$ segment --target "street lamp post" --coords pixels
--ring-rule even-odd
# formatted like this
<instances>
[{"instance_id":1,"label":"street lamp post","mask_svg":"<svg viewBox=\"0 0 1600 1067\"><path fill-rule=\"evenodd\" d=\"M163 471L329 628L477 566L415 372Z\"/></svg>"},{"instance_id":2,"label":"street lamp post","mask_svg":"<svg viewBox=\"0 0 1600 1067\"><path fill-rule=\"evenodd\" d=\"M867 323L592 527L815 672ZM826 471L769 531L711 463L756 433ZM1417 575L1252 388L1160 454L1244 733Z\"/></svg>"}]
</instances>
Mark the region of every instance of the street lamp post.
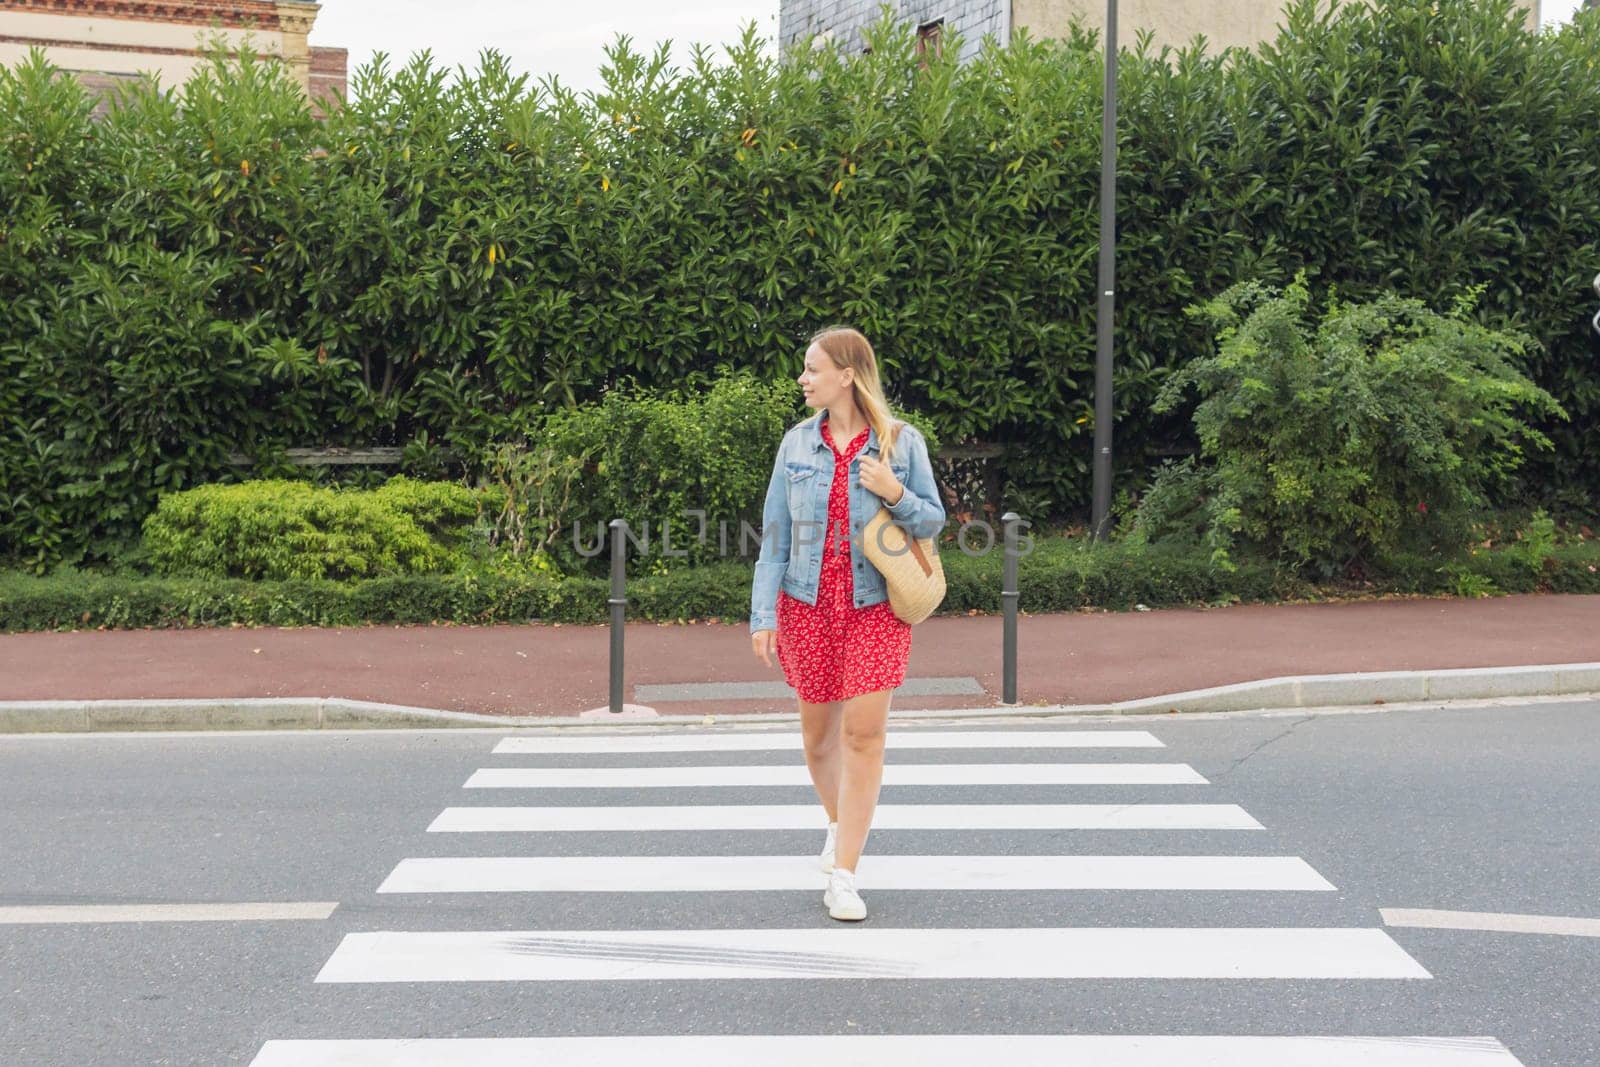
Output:
<instances>
[{"instance_id":1,"label":"street lamp post","mask_svg":"<svg viewBox=\"0 0 1600 1067\"><path fill-rule=\"evenodd\" d=\"M1107 537L1111 494L1113 405L1112 384L1115 296L1115 230L1116 216L1118 0L1108 0L1104 41L1105 59L1105 80L1103 112L1100 245L1099 250L1097 347L1095 394L1092 540L1101 541Z\"/></svg>"}]
</instances>

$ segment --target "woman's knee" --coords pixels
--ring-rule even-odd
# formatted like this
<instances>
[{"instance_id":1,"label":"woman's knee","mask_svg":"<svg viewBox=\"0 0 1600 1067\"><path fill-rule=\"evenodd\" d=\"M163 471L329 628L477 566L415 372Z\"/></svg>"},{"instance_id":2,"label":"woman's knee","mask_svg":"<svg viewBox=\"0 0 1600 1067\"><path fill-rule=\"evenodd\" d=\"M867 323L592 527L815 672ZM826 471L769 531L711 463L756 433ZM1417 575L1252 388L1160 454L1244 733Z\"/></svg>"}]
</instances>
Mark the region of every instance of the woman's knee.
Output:
<instances>
[{"instance_id":1,"label":"woman's knee","mask_svg":"<svg viewBox=\"0 0 1600 1067\"><path fill-rule=\"evenodd\" d=\"M801 719L803 742L808 752L819 753L828 751L836 744L839 734L839 720L843 705L837 702L830 704L816 704L802 705Z\"/></svg>"},{"instance_id":2,"label":"woman's knee","mask_svg":"<svg viewBox=\"0 0 1600 1067\"><path fill-rule=\"evenodd\" d=\"M856 755L879 755L885 750L885 731L881 725L857 724L853 725L847 720L842 731L844 744L847 750Z\"/></svg>"},{"instance_id":3,"label":"woman's knee","mask_svg":"<svg viewBox=\"0 0 1600 1067\"><path fill-rule=\"evenodd\" d=\"M846 707L841 732L843 743L851 752L861 754L876 754L882 752L885 745L887 701L886 697L874 693L874 699Z\"/></svg>"}]
</instances>

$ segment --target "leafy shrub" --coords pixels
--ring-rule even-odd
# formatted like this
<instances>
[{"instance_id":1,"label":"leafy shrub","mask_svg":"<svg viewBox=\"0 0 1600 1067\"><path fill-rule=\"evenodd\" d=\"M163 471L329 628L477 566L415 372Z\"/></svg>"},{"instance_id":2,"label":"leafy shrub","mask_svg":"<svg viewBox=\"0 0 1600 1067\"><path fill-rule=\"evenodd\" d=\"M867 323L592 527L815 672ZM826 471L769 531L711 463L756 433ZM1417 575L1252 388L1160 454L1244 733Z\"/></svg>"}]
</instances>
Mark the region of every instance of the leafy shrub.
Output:
<instances>
[{"instance_id":1,"label":"leafy shrub","mask_svg":"<svg viewBox=\"0 0 1600 1067\"><path fill-rule=\"evenodd\" d=\"M551 442L538 440L531 433L520 439L493 443L484 449L480 478L487 483L483 498L487 511L484 520L485 541L513 559L548 558L558 551L563 534L570 534L570 517L586 483L585 470L592 457L592 448L574 455L562 454Z\"/></svg>"},{"instance_id":2,"label":"leafy shrub","mask_svg":"<svg viewBox=\"0 0 1600 1067\"><path fill-rule=\"evenodd\" d=\"M377 492L318 488L302 482L272 479L233 485L211 485L165 495L144 523L145 551L151 564L163 575L192 575L263 580L371 578L384 575L425 574L452 569L456 559L450 548L462 538L452 527L477 511L470 490L455 485L414 483L402 478Z\"/></svg>"},{"instance_id":3,"label":"leafy shrub","mask_svg":"<svg viewBox=\"0 0 1600 1067\"><path fill-rule=\"evenodd\" d=\"M528 448L580 464L582 490L560 512L550 511L543 526L566 570L603 573L608 565L608 552L585 559L574 543L593 549L612 518L625 519L639 551L648 553L653 574L723 558L722 529L727 530L727 556L738 555L741 522L749 522L759 535L762 504L776 448L785 431L803 412L797 389L787 379L764 383L745 371L721 376L702 391L617 388L599 402L546 416L531 433ZM663 555L663 523L671 552L687 552L682 558Z\"/></svg>"},{"instance_id":4,"label":"leafy shrub","mask_svg":"<svg viewBox=\"0 0 1600 1067\"><path fill-rule=\"evenodd\" d=\"M1467 544L1473 516L1488 506L1486 491L1501 484L1523 460L1523 442L1549 449L1550 440L1513 414L1518 407L1566 418L1560 404L1516 369L1535 343L1523 334L1490 330L1471 320L1475 290L1460 297L1448 316L1392 294L1364 304L1344 304L1333 294L1319 322L1308 316L1310 294L1303 272L1283 291L1253 282L1238 285L1190 312L1215 330L1217 354L1191 361L1174 374L1157 397L1158 410L1171 409L1190 385L1202 396L1193 418L1209 467L1175 466L1157 474L1140 535L1153 539L1174 528L1191 537L1201 528L1222 564L1237 540L1250 550L1329 577L1383 552L1420 551L1453 556Z\"/></svg>"},{"instance_id":5,"label":"leafy shrub","mask_svg":"<svg viewBox=\"0 0 1600 1067\"><path fill-rule=\"evenodd\" d=\"M372 498L381 505L408 517L428 536L447 547L458 547L466 541L471 523L481 512L479 494L459 483L418 481L403 475L397 475L370 492Z\"/></svg>"}]
</instances>

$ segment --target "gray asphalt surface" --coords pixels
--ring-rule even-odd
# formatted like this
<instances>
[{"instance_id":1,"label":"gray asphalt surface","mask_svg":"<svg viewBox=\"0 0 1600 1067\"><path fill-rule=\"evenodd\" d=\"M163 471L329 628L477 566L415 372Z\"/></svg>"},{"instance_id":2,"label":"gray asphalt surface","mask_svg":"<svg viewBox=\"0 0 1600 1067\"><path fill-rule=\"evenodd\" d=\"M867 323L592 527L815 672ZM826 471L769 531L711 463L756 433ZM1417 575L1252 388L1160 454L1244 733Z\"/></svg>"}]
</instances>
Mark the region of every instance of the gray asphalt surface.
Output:
<instances>
[{"instance_id":1,"label":"gray asphalt surface","mask_svg":"<svg viewBox=\"0 0 1600 1067\"><path fill-rule=\"evenodd\" d=\"M327 921L0 925L0 1064L247 1064L270 1038L491 1037L700 1034L1031 1033L1487 1035L1499 1039L1529 1067L1587 1067L1600 1062L1600 938L1395 928L1386 931L1434 977L1429 981L1085 980L506 982L317 985L313 980L345 934L373 930L836 928L812 892L376 894L401 858L434 856L811 854L821 845L817 831L492 834L427 834L443 807L476 805L809 803L809 789L461 790L478 767L687 765L800 762L799 752L492 756L502 732L448 732L0 738L0 905L338 900ZM1212 786L885 787L882 803L1237 803L1266 827L1260 831L874 831L865 856L900 854L1189 854L1302 856L1337 892L870 892L871 924L887 928L1109 926L1382 926L1377 909L1389 906L1600 918L1600 703L1552 702L1513 707L1096 723L1090 728L1151 730L1165 750L894 750L890 762L1189 762Z\"/></svg>"}]
</instances>

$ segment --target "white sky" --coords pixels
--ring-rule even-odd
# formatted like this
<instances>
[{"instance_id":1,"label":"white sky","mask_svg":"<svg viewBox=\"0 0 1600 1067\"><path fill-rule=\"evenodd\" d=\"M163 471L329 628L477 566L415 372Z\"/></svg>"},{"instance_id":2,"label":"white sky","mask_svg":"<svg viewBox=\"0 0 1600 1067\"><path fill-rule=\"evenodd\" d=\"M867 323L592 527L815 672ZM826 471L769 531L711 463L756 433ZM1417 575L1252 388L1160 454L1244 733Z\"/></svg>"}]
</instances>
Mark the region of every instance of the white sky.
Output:
<instances>
[{"instance_id":1,"label":"white sky","mask_svg":"<svg viewBox=\"0 0 1600 1067\"><path fill-rule=\"evenodd\" d=\"M767 38L769 51L776 55L779 0L709 0L591 0L577 3L545 0L323 0L309 41L312 45L348 48L351 75L377 51L387 52L391 70L401 66L417 51L431 48L435 67L477 69L480 50L491 46L507 56L513 74L529 73L529 88L554 73L562 85L579 93L601 88L600 67L607 62L603 49L621 32L631 38L632 51L649 56L660 41L671 39L674 66L689 70L693 42L710 45L715 63L728 62L721 45L737 43L744 24L754 20L758 35Z\"/></svg>"},{"instance_id":2,"label":"white sky","mask_svg":"<svg viewBox=\"0 0 1600 1067\"><path fill-rule=\"evenodd\" d=\"M1541 9L1542 21L1546 24L1569 21L1581 4L1581 0L1545 0Z\"/></svg>"},{"instance_id":3,"label":"white sky","mask_svg":"<svg viewBox=\"0 0 1600 1067\"><path fill-rule=\"evenodd\" d=\"M709 0L590 0L589 4L543 0L323 0L310 43L349 48L349 68L352 73L377 51L388 52L391 69L402 65L414 52L430 47L436 66L477 68L480 49L493 46L508 57L513 73L529 73L531 85L551 73L577 93L600 88L605 46L620 32L630 36L634 51L649 54L660 40L672 39L674 64L687 70L690 44L697 42L718 46L736 41L745 22L752 21L775 55L779 0ZM1543 0L1544 22L1567 22L1582 0ZM712 49L716 62L727 61L720 47Z\"/></svg>"}]
</instances>

